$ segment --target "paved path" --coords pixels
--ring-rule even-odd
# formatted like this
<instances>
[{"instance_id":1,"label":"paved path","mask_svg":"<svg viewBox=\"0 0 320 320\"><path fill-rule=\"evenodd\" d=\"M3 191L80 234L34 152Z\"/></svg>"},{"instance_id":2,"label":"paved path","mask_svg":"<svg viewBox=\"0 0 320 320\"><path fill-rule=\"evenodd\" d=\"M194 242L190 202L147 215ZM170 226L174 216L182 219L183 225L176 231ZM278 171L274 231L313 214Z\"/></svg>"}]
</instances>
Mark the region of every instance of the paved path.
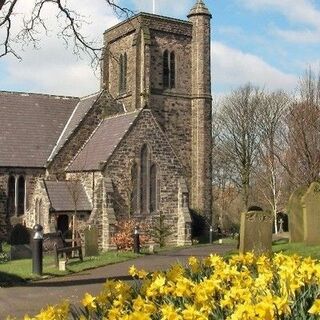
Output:
<instances>
[{"instance_id":1,"label":"paved path","mask_svg":"<svg viewBox=\"0 0 320 320\"><path fill-rule=\"evenodd\" d=\"M9 288L0 288L0 319L5 319L9 315L15 316L22 320L24 314L35 315L41 308L48 304L55 304L68 297L70 302L77 303L83 297L84 293L89 292L93 294L100 292L103 283L108 279L114 279L129 280L132 278L128 276L128 269L133 263L138 269L142 268L148 271L162 270L177 262L185 264L189 256L195 256L200 258L208 256L211 253L223 254L235 248L233 245L215 245L199 247L193 247L167 252L144 256L137 259L106 266L69 276L44 280Z\"/></svg>"}]
</instances>

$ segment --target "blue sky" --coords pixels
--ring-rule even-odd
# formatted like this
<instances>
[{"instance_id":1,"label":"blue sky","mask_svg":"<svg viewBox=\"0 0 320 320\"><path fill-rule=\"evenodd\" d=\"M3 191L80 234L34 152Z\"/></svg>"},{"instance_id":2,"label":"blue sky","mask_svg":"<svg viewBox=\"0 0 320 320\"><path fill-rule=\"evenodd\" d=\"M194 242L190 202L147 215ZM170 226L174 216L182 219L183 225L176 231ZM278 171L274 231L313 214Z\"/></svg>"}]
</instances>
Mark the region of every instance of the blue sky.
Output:
<instances>
[{"instance_id":1,"label":"blue sky","mask_svg":"<svg viewBox=\"0 0 320 320\"><path fill-rule=\"evenodd\" d=\"M320 65L320 0L204 0L213 15L212 24L212 69L213 93L218 96L228 93L233 89L248 82L274 90L283 89L293 93L300 77L310 64L317 71ZM43 35L38 51L26 46L23 51L19 51L24 59L20 62L11 56L0 59L0 90L26 91L79 96L89 94L99 89L99 76L95 75L85 57L79 58L73 55L71 48L66 49L62 41L55 36L55 19L53 19L52 11L48 10L48 21L52 26L49 38ZM111 9L106 7L103 0L70 0L69 4L88 17L93 23L83 29L88 36L100 39L104 30L119 21ZM156 0L156 13L184 19L196 0ZM135 11L152 11L152 0L119 0L119 4L128 7ZM24 3L18 9L16 24L19 25L19 20L30 8L30 0L29 5Z\"/></svg>"}]
</instances>

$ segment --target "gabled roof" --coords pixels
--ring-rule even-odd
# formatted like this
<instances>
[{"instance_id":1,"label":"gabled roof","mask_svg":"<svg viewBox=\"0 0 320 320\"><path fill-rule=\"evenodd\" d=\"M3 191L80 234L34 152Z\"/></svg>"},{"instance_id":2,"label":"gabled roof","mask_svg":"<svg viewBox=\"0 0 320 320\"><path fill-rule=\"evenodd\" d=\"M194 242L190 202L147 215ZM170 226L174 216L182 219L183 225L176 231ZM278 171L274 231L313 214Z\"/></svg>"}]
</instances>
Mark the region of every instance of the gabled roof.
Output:
<instances>
[{"instance_id":1,"label":"gabled roof","mask_svg":"<svg viewBox=\"0 0 320 320\"><path fill-rule=\"evenodd\" d=\"M79 98L27 93L8 92L0 91L0 167L45 167L48 158L61 133L74 109L79 102Z\"/></svg>"},{"instance_id":2,"label":"gabled roof","mask_svg":"<svg viewBox=\"0 0 320 320\"><path fill-rule=\"evenodd\" d=\"M75 211L75 205L78 212L79 211L91 211L92 207L82 184L78 181L44 181L45 185L51 205L51 208L55 211L59 212L66 211Z\"/></svg>"},{"instance_id":3,"label":"gabled roof","mask_svg":"<svg viewBox=\"0 0 320 320\"><path fill-rule=\"evenodd\" d=\"M96 171L100 170L100 165L108 160L108 159L112 154L116 147L122 139L138 115L139 111L128 113L108 118L103 120L82 149L76 156L69 166L67 171Z\"/></svg>"},{"instance_id":4,"label":"gabled roof","mask_svg":"<svg viewBox=\"0 0 320 320\"><path fill-rule=\"evenodd\" d=\"M63 130L57 142L48 159L48 161L52 160L57 154L61 149L70 136L74 131L80 123L81 121L97 100L99 98L100 94L101 93L95 93L93 95L81 98L70 117Z\"/></svg>"}]
</instances>

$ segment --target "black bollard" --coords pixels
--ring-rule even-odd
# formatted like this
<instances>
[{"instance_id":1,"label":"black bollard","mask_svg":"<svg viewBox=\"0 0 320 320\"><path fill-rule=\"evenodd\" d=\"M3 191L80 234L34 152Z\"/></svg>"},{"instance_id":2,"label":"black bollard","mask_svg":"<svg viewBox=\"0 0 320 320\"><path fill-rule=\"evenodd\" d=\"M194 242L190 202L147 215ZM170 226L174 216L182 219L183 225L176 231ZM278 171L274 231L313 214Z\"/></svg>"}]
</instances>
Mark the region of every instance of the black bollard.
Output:
<instances>
[{"instance_id":1,"label":"black bollard","mask_svg":"<svg viewBox=\"0 0 320 320\"><path fill-rule=\"evenodd\" d=\"M33 228L35 232L33 239L33 243L32 262L32 271L33 273L38 275L42 275L43 265L43 228L40 224L36 224Z\"/></svg>"},{"instance_id":2,"label":"black bollard","mask_svg":"<svg viewBox=\"0 0 320 320\"><path fill-rule=\"evenodd\" d=\"M134 232L134 253L135 253L139 254L140 252L140 246L139 231L137 227L135 227Z\"/></svg>"},{"instance_id":3,"label":"black bollard","mask_svg":"<svg viewBox=\"0 0 320 320\"><path fill-rule=\"evenodd\" d=\"M213 242L213 230L212 226L210 226L209 235L209 243L212 244Z\"/></svg>"}]
</instances>

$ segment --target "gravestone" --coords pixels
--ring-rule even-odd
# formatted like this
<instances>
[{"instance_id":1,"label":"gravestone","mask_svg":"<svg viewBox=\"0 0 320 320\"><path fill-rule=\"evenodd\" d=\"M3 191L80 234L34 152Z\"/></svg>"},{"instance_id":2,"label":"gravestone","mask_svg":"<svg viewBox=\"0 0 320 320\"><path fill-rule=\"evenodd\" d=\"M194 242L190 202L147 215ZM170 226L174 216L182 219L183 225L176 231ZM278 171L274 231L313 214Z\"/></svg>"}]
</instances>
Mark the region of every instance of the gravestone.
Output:
<instances>
[{"instance_id":1,"label":"gravestone","mask_svg":"<svg viewBox=\"0 0 320 320\"><path fill-rule=\"evenodd\" d=\"M10 252L10 258L11 260L32 258L32 251L30 245L30 230L28 230L25 226L21 224L16 224L13 228L9 238L9 244L11 245Z\"/></svg>"},{"instance_id":2,"label":"gravestone","mask_svg":"<svg viewBox=\"0 0 320 320\"><path fill-rule=\"evenodd\" d=\"M239 252L243 253L252 251L257 254L268 253L272 252L272 226L273 216L271 212L267 211L250 211L241 213L240 238Z\"/></svg>"},{"instance_id":3,"label":"gravestone","mask_svg":"<svg viewBox=\"0 0 320 320\"><path fill-rule=\"evenodd\" d=\"M84 244L85 256L96 256L99 254L98 251L98 231L96 227L94 226L90 226L84 230Z\"/></svg>"},{"instance_id":4,"label":"gravestone","mask_svg":"<svg viewBox=\"0 0 320 320\"><path fill-rule=\"evenodd\" d=\"M304 238L305 244L310 245L320 245L320 183L313 182L310 186L305 194L302 198L303 213L304 223Z\"/></svg>"},{"instance_id":5,"label":"gravestone","mask_svg":"<svg viewBox=\"0 0 320 320\"><path fill-rule=\"evenodd\" d=\"M288 204L288 214L289 224L290 242L303 242L304 240L304 222L303 213L302 198L305 193L307 189L305 187L301 187L294 191L290 197Z\"/></svg>"},{"instance_id":6,"label":"gravestone","mask_svg":"<svg viewBox=\"0 0 320 320\"><path fill-rule=\"evenodd\" d=\"M10 255L10 260L26 259L30 259L32 256L32 250L30 245L24 244L20 244L22 245L12 245L10 248L10 252L9 257Z\"/></svg>"}]
</instances>

